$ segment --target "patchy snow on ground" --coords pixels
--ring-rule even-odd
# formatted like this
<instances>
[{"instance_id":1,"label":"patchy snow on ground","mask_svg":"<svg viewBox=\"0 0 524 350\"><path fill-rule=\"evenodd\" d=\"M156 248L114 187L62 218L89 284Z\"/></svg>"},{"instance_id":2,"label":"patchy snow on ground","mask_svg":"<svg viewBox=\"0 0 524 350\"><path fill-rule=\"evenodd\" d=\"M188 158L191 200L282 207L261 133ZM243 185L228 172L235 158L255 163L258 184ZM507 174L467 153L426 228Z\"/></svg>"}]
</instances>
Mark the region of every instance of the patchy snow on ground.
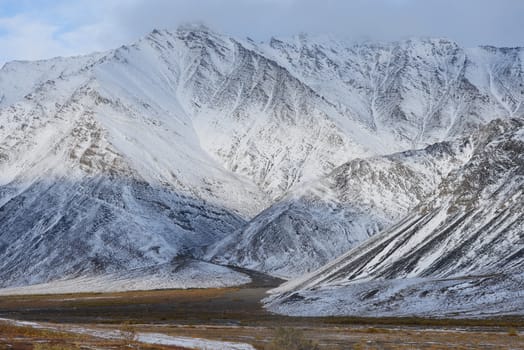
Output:
<instances>
[{"instance_id":1,"label":"patchy snow on ground","mask_svg":"<svg viewBox=\"0 0 524 350\"><path fill-rule=\"evenodd\" d=\"M200 338L182 337L176 337L158 333L137 333L136 340L141 343L165 345L177 346L190 349L209 350L255 350L254 346L244 343L219 341ZM89 335L100 338L113 339L123 339L125 334L119 331L103 330L99 329L65 325L56 326L47 324L33 322L12 320L8 319L0 318L0 322L8 323L14 325L41 329L58 330L72 333Z\"/></svg>"},{"instance_id":2,"label":"patchy snow on ground","mask_svg":"<svg viewBox=\"0 0 524 350\"><path fill-rule=\"evenodd\" d=\"M137 337L140 342L151 344L172 345L194 349L213 350L254 350L255 348L248 344L242 343L228 342L216 341L199 338L179 337L174 337L156 333L140 333Z\"/></svg>"}]
</instances>

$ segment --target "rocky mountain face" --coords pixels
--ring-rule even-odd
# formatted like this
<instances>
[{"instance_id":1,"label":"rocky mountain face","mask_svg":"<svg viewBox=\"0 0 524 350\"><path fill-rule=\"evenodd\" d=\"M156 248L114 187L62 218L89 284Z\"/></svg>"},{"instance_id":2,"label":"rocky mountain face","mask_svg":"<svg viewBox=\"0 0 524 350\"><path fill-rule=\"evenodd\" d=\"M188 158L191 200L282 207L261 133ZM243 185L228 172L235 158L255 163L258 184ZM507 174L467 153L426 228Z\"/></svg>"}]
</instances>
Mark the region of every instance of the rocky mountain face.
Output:
<instances>
[{"instance_id":1,"label":"rocky mountain face","mask_svg":"<svg viewBox=\"0 0 524 350\"><path fill-rule=\"evenodd\" d=\"M486 47L463 49L448 40L422 39L385 44L350 44L336 40L303 36L260 43L227 37L202 27L187 27L172 31L154 31L136 43L103 53L42 61L7 63L0 71L0 287L28 285L66 278L143 271L188 257L247 267L290 278L317 268L376 233L389 227L440 190L446 179L469 163L474 151L466 136L494 118L522 117L524 50ZM222 267L196 263L183 265L194 270L199 266L227 277L219 285L244 282L247 277Z\"/></svg>"},{"instance_id":2,"label":"rocky mountain face","mask_svg":"<svg viewBox=\"0 0 524 350\"><path fill-rule=\"evenodd\" d=\"M302 35L290 40L272 39L263 49L294 74L332 102L339 111L364 124L374 132L394 138L399 147L415 148L463 134L467 130L492 119L507 116L522 115L524 108L522 104L524 90L522 61L524 57L522 48L504 49L485 47L465 49L446 39L416 39L393 43L367 43L352 45L331 38L317 39Z\"/></svg>"},{"instance_id":3,"label":"rocky mountain face","mask_svg":"<svg viewBox=\"0 0 524 350\"><path fill-rule=\"evenodd\" d=\"M289 40L272 39L269 43L253 48L274 59L327 100L337 112L334 117L341 126L356 122L380 137L380 144L371 139L359 140L379 155L420 148L444 140L451 140L473 131L493 118L523 116L524 80L522 64L524 50L487 47L463 50L456 43L440 39L415 40L386 44L371 43L351 45L329 38L319 39L303 35ZM388 156L356 159L342 165L324 178L298 186L236 233L211 248L206 257L224 263L235 264L258 269L287 278L298 276L317 267L395 222L435 191L445 173L468 159L467 149L450 151L443 145L435 146L428 158L422 153L405 152L392 162ZM340 176L345 167L346 176Z\"/></svg>"},{"instance_id":4,"label":"rocky mountain face","mask_svg":"<svg viewBox=\"0 0 524 350\"><path fill-rule=\"evenodd\" d=\"M495 120L472 135L473 151L469 160L462 166L452 171L443 180L431 200L420 205L398 223L315 272L281 287L270 303L272 309L280 312L312 315L326 314L391 315L492 316L498 314L521 314L524 310L522 289L524 260L524 124L523 119ZM313 301L318 307L310 307Z\"/></svg>"},{"instance_id":5,"label":"rocky mountain face","mask_svg":"<svg viewBox=\"0 0 524 350\"><path fill-rule=\"evenodd\" d=\"M325 177L305 184L290 193L278 202L258 215L235 233L226 237L208 250L207 259L230 265L238 265L287 278L296 277L315 269L398 221L417 205L429 197L449 172L463 165L471 155L471 145L468 138L454 143L446 142L434 144L421 150L400 152L392 155L353 160L338 167Z\"/></svg>"}]
</instances>

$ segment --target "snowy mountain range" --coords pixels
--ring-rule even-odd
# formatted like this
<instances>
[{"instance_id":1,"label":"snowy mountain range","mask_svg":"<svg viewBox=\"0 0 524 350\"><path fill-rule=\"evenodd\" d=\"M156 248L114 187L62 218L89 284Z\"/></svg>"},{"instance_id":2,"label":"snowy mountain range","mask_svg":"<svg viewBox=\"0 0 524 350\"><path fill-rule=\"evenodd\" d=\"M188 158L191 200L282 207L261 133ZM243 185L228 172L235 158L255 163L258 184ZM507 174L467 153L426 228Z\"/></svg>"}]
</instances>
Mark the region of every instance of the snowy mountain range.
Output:
<instances>
[{"instance_id":1,"label":"snowy mountain range","mask_svg":"<svg viewBox=\"0 0 524 350\"><path fill-rule=\"evenodd\" d=\"M504 221L512 246L495 242L488 249L476 228L458 228L458 216L471 215L460 222L506 213L514 221L522 217L522 195L521 121L524 115L524 49L484 47L465 49L445 39L415 39L392 43L352 43L325 37L274 38L262 43L226 36L201 26L184 26L174 31L156 30L134 44L85 56L5 64L0 73L0 288L83 280L112 281L111 289L203 286L244 284L250 277L224 265L234 265L292 279L309 272L322 277L301 277L271 302L270 307L282 312L301 313L300 304L285 309L289 296L321 288L348 288L358 276L355 269L365 268L368 280L459 276L497 270L490 262L524 249L522 226ZM433 244L415 255L429 265L440 254L473 254L459 249L457 236L473 235L477 254L491 254L489 260L454 258L453 273L438 269L426 272L414 263L387 273L397 258L379 240L415 239L412 248L435 235L450 247ZM357 252L379 252L392 256L380 266L351 262ZM336 262L347 267L340 270L327 263L350 251ZM493 202L472 200L473 195L493 197ZM449 226L444 233L434 232L437 218L441 226ZM495 191L495 181L514 197ZM516 272L523 263L516 257L511 264ZM423 234L407 233L414 224ZM507 198L513 198L516 205L506 209ZM337 270L336 277L324 277ZM473 260L483 266L471 267Z\"/></svg>"},{"instance_id":2,"label":"snowy mountain range","mask_svg":"<svg viewBox=\"0 0 524 350\"><path fill-rule=\"evenodd\" d=\"M287 283L275 290L276 296L270 299L270 307L276 311L302 315L343 315L350 314L370 316L383 315L466 316L492 316L502 314L522 314L524 310L524 196L524 121L519 119L493 121L473 135L473 150L469 159L463 166L449 173L430 200L419 206L399 222L315 272Z\"/></svg>"}]
</instances>

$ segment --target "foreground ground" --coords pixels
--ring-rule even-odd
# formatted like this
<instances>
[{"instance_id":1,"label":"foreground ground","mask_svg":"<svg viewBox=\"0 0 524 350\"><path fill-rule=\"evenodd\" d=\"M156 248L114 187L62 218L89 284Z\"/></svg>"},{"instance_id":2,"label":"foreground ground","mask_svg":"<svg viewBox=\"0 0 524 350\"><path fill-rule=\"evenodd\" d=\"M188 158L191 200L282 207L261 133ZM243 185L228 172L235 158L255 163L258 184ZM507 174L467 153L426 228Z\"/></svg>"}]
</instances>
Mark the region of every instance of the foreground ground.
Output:
<instances>
[{"instance_id":1,"label":"foreground ground","mask_svg":"<svg viewBox=\"0 0 524 350\"><path fill-rule=\"evenodd\" d=\"M114 349L125 347L130 334L143 341L139 347L146 349L183 349L179 346L146 344L152 333L173 337L192 337L248 344L258 349L264 349L274 338L276 329L280 327L300 329L304 337L318 343L321 349L524 349L524 320L520 318L485 320L434 320L409 318L391 319L333 318L311 318L287 317L269 313L262 308L259 302L273 281L268 281L241 288L178 290L97 294L40 295L26 296L4 296L0 298L0 318L38 322L37 326L0 320L0 349L27 349L77 349L81 348Z\"/></svg>"}]
</instances>

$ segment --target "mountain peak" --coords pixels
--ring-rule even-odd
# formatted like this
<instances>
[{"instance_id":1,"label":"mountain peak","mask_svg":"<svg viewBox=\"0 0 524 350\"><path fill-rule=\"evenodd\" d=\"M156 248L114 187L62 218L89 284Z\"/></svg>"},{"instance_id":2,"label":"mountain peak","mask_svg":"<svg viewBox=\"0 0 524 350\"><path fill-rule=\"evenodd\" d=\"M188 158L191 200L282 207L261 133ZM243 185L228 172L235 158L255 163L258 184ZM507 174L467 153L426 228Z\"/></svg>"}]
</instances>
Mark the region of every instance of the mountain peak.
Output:
<instances>
[{"instance_id":1,"label":"mountain peak","mask_svg":"<svg viewBox=\"0 0 524 350\"><path fill-rule=\"evenodd\" d=\"M156 28L151 31L145 38L152 38L156 40L164 36L171 36L175 33L184 34L192 33L211 34L216 32L211 29L203 23L193 22L185 23L180 25L174 30L162 29Z\"/></svg>"},{"instance_id":2,"label":"mountain peak","mask_svg":"<svg viewBox=\"0 0 524 350\"><path fill-rule=\"evenodd\" d=\"M177 32L200 32L209 33L213 32L213 30L209 28L206 24L199 22L191 22L187 23L183 23L177 27Z\"/></svg>"}]
</instances>

